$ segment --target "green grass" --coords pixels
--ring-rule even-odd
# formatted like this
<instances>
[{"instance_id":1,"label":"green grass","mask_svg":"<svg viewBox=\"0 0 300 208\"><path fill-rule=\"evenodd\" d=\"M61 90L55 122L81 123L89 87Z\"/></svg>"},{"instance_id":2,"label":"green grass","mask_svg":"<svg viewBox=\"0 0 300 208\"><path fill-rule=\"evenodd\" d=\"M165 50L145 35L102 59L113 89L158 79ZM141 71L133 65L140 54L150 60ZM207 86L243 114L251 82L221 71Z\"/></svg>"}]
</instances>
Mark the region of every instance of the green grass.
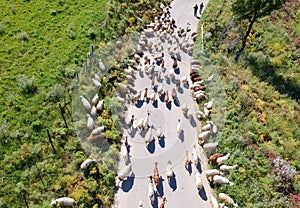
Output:
<instances>
[{"instance_id":1,"label":"green grass","mask_svg":"<svg viewBox=\"0 0 300 208\"><path fill-rule=\"evenodd\" d=\"M204 24L205 36L210 38L204 39L205 47L205 56L200 60L209 60L209 67L213 67L219 75L225 95L226 103L226 120L220 133L216 139L219 143L219 152L231 152L233 156L229 159L228 164L239 164L238 169L224 175L236 184L232 187L226 186L215 186L217 192L224 192L231 196L242 207L299 207L300 178L299 174L300 166L299 160L300 154L300 108L299 103L300 75L298 59L300 52L295 40L300 37L297 31L298 23L292 21L292 17L299 13L299 3L295 1L289 1L285 4L290 16L283 10L276 11L255 24L239 63L234 62L235 54L241 43L242 32L246 27L245 23L237 20L232 16L231 5L232 1L225 1L218 0L210 2L201 20ZM275 170L274 160L278 156L289 163L285 167L299 172L291 178ZM293 196L299 197L297 201Z\"/></svg>"}]
</instances>

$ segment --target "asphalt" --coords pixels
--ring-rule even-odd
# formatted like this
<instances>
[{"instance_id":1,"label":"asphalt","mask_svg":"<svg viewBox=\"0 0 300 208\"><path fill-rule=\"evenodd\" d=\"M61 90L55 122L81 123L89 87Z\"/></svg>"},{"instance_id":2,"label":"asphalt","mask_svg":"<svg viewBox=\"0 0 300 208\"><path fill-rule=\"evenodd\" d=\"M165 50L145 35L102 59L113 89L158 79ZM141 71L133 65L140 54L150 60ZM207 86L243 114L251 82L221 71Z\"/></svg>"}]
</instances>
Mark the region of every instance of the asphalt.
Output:
<instances>
[{"instance_id":1,"label":"asphalt","mask_svg":"<svg viewBox=\"0 0 300 208\"><path fill-rule=\"evenodd\" d=\"M197 143L197 137L201 124L193 114L193 119L188 119L183 113L181 107L184 102L188 107L192 109L193 113L197 110L197 104L192 98L189 88L181 83L180 87L177 91L178 98L177 102L172 101L169 107L159 99L155 106L151 102L141 102L137 105L132 104L128 106L127 115L129 119L133 114L136 117L134 127L140 118L145 118L150 109L150 114L149 123L153 128L152 132L154 137L157 128L161 126L164 137L160 142L157 138L147 148L145 144L145 131L140 131L136 128L133 130L124 129L124 135L128 135L129 151L130 159L132 166L132 173L130 177L121 184L116 193L114 207L119 208L131 208L138 207L139 201L143 201L143 208L154 207L159 207L161 202L161 197L164 196L168 199L164 207L183 208L211 207L209 200L209 195L212 191L203 172L207 167L207 159L202 152L201 147L197 146L198 154L200 158L200 165L198 166L204 186L204 188L198 191L195 184L195 166L191 165L188 171L184 166L185 152L189 150L189 158L192 159L192 146ZM174 0L171 5L171 16L175 19L178 26L186 26L188 22L190 23L191 31L197 31L199 19L193 16L193 5L201 3L194 0L185 1L181 0ZM158 188L154 205L151 205L148 195L148 176L153 175L154 163L158 161L158 168L161 179L161 184ZM151 78L145 73L139 72L135 74L134 87L135 90L140 91L146 88L151 89ZM180 52L182 60L179 62L179 73L175 75L175 79L180 79L185 75L189 74L191 57L183 52ZM167 50L167 45L163 44L164 48L166 73L171 68L173 62ZM167 181L166 172L167 163L170 159L175 176L168 185ZM173 79L168 82L162 75L163 81L162 81L164 90L171 92L173 88L177 89ZM176 133L176 128L179 118L181 121L183 131L179 137ZM121 158L119 164L119 170L125 166L125 161ZM155 42L155 37L148 40ZM204 1L205 7L208 1ZM157 81L156 84L161 85Z\"/></svg>"}]
</instances>

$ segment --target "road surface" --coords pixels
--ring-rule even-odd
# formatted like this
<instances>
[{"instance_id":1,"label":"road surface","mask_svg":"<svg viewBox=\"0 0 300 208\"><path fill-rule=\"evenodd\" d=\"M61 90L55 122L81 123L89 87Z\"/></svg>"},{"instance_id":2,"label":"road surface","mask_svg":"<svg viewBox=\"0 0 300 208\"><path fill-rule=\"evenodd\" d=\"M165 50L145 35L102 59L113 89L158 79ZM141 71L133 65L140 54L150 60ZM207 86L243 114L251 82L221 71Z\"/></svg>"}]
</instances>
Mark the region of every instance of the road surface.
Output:
<instances>
[{"instance_id":1,"label":"road surface","mask_svg":"<svg viewBox=\"0 0 300 208\"><path fill-rule=\"evenodd\" d=\"M152 132L154 137L157 128L160 126L165 137L161 142L157 139L146 148L145 139L146 131L140 131L136 128L133 130L124 129L124 135L128 135L129 150L130 159L132 166L132 176L122 183L115 196L114 208L133 208L138 207L139 201L143 201L143 208L159 207L162 195L167 198L166 207L170 207L177 208L182 207L186 208L207 207L211 207L209 196L212 191L202 171L206 169L207 160L201 152L201 148L197 146L198 153L201 160L200 166L198 166L205 187L198 192L195 183L195 166L191 165L188 171L184 166L185 154L188 149L189 153L189 158L192 159L192 149L194 144L197 144L197 136L199 132L200 124L194 114L197 108L196 102L192 99L189 87L181 83L178 89L175 84L175 79L179 80L185 75L189 75L191 56L181 51L181 61L178 62L179 68L175 74L175 78L167 80L164 76L172 67L173 61L170 56L167 49L169 43L162 43L163 48L166 72L162 74L162 81L154 84L159 85L163 82L163 88L171 94L172 88L176 89L178 97L177 102L172 100L169 106L159 99L154 105L152 102L141 102L137 105L132 104L128 106L127 116L128 120L132 115L135 115L135 126L140 118L145 118L150 110L149 123L153 127ZM177 26L186 26L189 21L191 32L197 31L198 23L199 19L193 16L193 5L201 3L196 1L174 0L171 5L170 14L175 20ZM161 185L158 187L154 205L152 205L148 196L148 176L153 175L154 163L158 161L158 168L161 178ZM145 88L149 88L148 97L151 92L151 77L144 72L138 72L135 74L134 87L135 90L144 92ZM167 163L170 159L175 176L168 185L166 174ZM191 109L194 115L192 119L188 119L183 113L181 107L185 103ZM176 127L180 118L183 131L179 137L176 133ZM120 158L119 169L122 169L125 165L124 159ZM154 42L160 41L155 37L153 37L148 40ZM208 1L204 1L205 6Z\"/></svg>"}]
</instances>

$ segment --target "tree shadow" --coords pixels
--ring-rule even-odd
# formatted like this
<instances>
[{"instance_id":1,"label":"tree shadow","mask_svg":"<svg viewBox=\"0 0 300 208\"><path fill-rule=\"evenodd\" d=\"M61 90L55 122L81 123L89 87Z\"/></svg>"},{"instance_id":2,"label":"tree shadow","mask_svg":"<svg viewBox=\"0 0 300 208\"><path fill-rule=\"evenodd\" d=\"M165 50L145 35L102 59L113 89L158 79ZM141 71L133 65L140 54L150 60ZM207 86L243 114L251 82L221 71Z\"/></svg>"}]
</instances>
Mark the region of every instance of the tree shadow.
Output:
<instances>
[{"instance_id":1,"label":"tree shadow","mask_svg":"<svg viewBox=\"0 0 300 208\"><path fill-rule=\"evenodd\" d=\"M258 77L261 81L267 82L269 84L275 87L276 90L282 94L286 94L293 99L297 100L298 101L300 97L300 84L295 80L288 78L285 79L283 76L277 74L275 68L271 66L270 60L269 57L265 57L265 60L259 60L254 56L250 56L245 59L247 60L253 74Z\"/></svg>"},{"instance_id":2,"label":"tree shadow","mask_svg":"<svg viewBox=\"0 0 300 208\"><path fill-rule=\"evenodd\" d=\"M207 201L208 198L207 197L206 192L204 188L204 185L198 192L198 193L202 200Z\"/></svg>"},{"instance_id":3,"label":"tree shadow","mask_svg":"<svg viewBox=\"0 0 300 208\"><path fill-rule=\"evenodd\" d=\"M129 192L132 188L134 183L134 179L135 177L133 173L132 172L132 176L128 177L127 178L127 179L122 182L122 184L121 189L125 192Z\"/></svg>"},{"instance_id":4,"label":"tree shadow","mask_svg":"<svg viewBox=\"0 0 300 208\"><path fill-rule=\"evenodd\" d=\"M155 151L155 140L153 140L148 144L147 149L149 152L149 153L153 154Z\"/></svg>"},{"instance_id":5,"label":"tree shadow","mask_svg":"<svg viewBox=\"0 0 300 208\"><path fill-rule=\"evenodd\" d=\"M159 141L159 145L163 148L165 147L165 137L163 136L157 141Z\"/></svg>"},{"instance_id":6,"label":"tree shadow","mask_svg":"<svg viewBox=\"0 0 300 208\"><path fill-rule=\"evenodd\" d=\"M172 189L173 193L177 188L177 185L176 176L173 172L173 176L170 178L170 182L169 185Z\"/></svg>"},{"instance_id":7,"label":"tree shadow","mask_svg":"<svg viewBox=\"0 0 300 208\"><path fill-rule=\"evenodd\" d=\"M184 130L182 130L179 135L178 137L182 143L183 143L185 139L184 136Z\"/></svg>"}]
</instances>

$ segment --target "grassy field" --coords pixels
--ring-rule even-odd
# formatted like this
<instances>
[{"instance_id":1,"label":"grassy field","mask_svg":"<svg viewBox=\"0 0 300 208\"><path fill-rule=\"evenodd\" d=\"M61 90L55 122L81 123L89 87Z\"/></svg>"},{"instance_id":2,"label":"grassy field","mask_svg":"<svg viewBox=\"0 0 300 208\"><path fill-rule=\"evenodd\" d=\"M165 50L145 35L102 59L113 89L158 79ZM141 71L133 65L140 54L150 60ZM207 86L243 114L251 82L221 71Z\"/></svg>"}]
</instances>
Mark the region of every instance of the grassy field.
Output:
<instances>
[{"instance_id":1,"label":"grassy field","mask_svg":"<svg viewBox=\"0 0 300 208\"><path fill-rule=\"evenodd\" d=\"M222 131L216 139L219 143L219 152L231 152L232 155L227 164L238 164L239 168L225 174L234 184L234 186L215 186L217 193L224 192L230 196L242 207L298 207L300 202L300 178L299 174L300 166L299 160L300 154L300 114L299 97L300 93L299 46L299 1L287 1L283 8L263 18L256 22L248 40L240 62L236 63L234 59L237 50L241 44L241 36L245 34L246 26L245 22L237 20L233 15L231 8L232 1L215 0L210 2L201 21L204 25L204 42L205 52L202 57L204 68L213 68L219 75L225 92L226 104L225 122ZM204 69L203 75L207 74Z\"/></svg>"},{"instance_id":2,"label":"grassy field","mask_svg":"<svg viewBox=\"0 0 300 208\"><path fill-rule=\"evenodd\" d=\"M95 46L95 51L99 54L108 41L119 37L125 33L135 31L152 18L158 10L160 4L155 1L133 1L128 5L124 1L91 0L79 1L63 0L11 1L1 0L0 6L0 113L0 174L0 207L26 207L26 201L29 207L49 207L50 202L57 197L69 196L74 198L78 207L110 207L113 201L114 191L114 173L104 164L92 165L86 172L80 171L80 165L88 156L83 149L72 122L72 99L74 86L72 81L79 76L84 67L91 44ZM106 99L104 109L99 118L108 128L105 136L112 142L111 152L106 152L111 163L115 163L114 153L118 151L118 144L120 135L111 117L111 103L116 102L109 97L115 85L103 80L103 87L99 92L100 96ZM46 130L48 127L53 144L54 151L49 142ZM69 127L65 125L58 103L61 103L63 114ZM110 73L119 73L116 68Z\"/></svg>"}]
</instances>

